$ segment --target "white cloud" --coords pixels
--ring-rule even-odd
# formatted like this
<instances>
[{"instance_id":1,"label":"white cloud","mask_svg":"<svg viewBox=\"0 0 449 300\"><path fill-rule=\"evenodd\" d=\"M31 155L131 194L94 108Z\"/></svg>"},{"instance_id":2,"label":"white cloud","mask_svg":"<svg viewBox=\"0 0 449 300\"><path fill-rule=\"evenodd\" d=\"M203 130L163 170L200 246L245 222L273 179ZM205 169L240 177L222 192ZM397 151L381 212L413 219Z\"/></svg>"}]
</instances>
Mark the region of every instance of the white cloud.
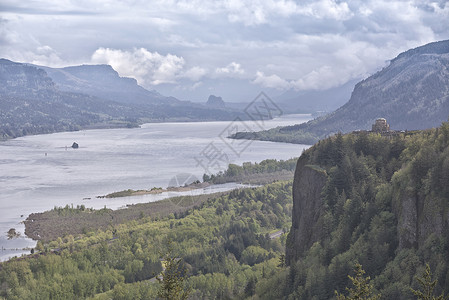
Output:
<instances>
[{"instance_id":1,"label":"white cloud","mask_svg":"<svg viewBox=\"0 0 449 300\"><path fill-rule=\"evenodd\" d=\"M283 90L288 89L292 86L292 82L290 82L282 78L275 74L269 75L271 76L267 76L262 72L258 71L256 74L256 78L252 81L252 83L257 84L263 87Z\"/></svg>"},{"instance_id":2,"label":"white cloud","mask_svg":"<svg viewBox=\"0 0 449 300\"><path fill-rule=\"evenodd\" d=\"M320 19L330 19L342 21L346 20L353 16L353 12L349 8L348 4L346 2L342 2L331 0L323 0L319 1L315 1L303 8L298 9L300 12Z\"/></svg>"},{"instance_id":3,"label":"white cloud","mask_svg":"<svg viewBox=\"0 0 449 300\"><path fill-rule=\"evenodd\" d=\"M343 84L348 81L351 77L344 74L339 74L329 66L323 66L315 70L314 70L303 77L297 80L292 83L293 88L297 90L314 90L325 89L329 88ZM344 77L340 77L337 75L344 75Z\"/></svg>"},{"instance_id":4,"label":"white cloud","mask_svg":"<svg viewBox=\"0 0 449 300\"><path fill-rule=\"evenodd\" d=\"M190 85L189 90L193 91L202 86L203 84L203 82L199 81L200 82L195 82L191 87Z\"/></svg>"},{"instance_id":5,"label":"white cloud","mask_svg":"<svg viewBox=\"0 0 449 300\"><path fill-rule=\"evenodd\" d=\"M189 79L193 81L197 81L207 74L207 70L203 68L196 66L189 69L182 74L181 77Z\"/></svg>"},{"instance_id":6,"label":"white cloud","mask_svg":"<svg viewBox=\"0 0 449 300\"><path fill-rule=\"evenodd\" d=\"M245 73L244 68L243 70L240 64L235 62L231 62L231 63L224 67L218 68L215 71L216 74L223 75L231 76L232 75L241 75Z\"/></svg>"},{"instance_id":7,"label":"white cloud","mask_svg":"<svg viewBox=\"0 0 449 300\"><path fill-rule=\"evenodd\" d=\"M110 64L119 74L123 76L136 78L138 82L144 85L157 85L163 83L175 83L177 78L181 75L185 62L184 58L172 54L162 55L157 52L151 52L144 48L134 49L131 51L127 51L105 48L98 48L92 56L92 63Z\"/></svg>"},{"instance_id":8,"label":"white cloud","mask_svg":"<svg viewBox=\"0 0 449 300\"><path fill-rule=\"evenodd\" d=\"M343 83L347 80L374 73L385 65L385 61L408 49L436 40L448 39L449 2L442 0L218 0L155 0L150 2L142 0L62 0L56 4L48 0L32 4L16 0L6 0L0 19L0 56L18 61L55 66L86 63L109 63L123 76L134 77L143 85L179 97L199 98L196 93L221 89L234 94L229 98L236 98L246 90L254 91L261 86L282 89L323 89Z\"/></svg>"},{"instance_id":9,"label":"white cloud","mask_svg":"<svg viewBox=\"0 0 449 300\"><path fill-rule=\"evenodd\" d=\"M302 16L308 16L320 19L324 19L345 20L349 18L353 15L347 3L333 0L325 0L297 3L293 1L285 0L263 0L253 1L232 0L228 1L224 1L224 8L227 12L229 21L234 22L240 22L248 26L252 26L269 23L279 17Z\"/></svg>"},{"instance_id":10,"label":"white cloud","mask_svg":"<svg viewBox=\"0 0 449 300\"><path fill-rule=\"evenodd\" d=\"M45 46L38 46L34 52L28 52L27 55L29 61L31 58L31 63L38 65L58 67L63 66L65 63L60 57L59 53L47 45L43 45Z\"/></svg>"}]
</instances>

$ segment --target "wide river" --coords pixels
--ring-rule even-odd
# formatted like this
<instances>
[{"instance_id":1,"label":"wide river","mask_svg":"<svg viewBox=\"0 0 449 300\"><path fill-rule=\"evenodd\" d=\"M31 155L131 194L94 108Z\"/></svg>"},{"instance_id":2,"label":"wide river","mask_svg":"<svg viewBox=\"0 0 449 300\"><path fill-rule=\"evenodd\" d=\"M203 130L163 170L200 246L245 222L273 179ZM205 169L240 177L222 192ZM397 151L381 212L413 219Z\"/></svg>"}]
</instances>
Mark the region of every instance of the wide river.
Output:
<instances>
[{"instance_id":1,"label":"wide river","mask_svg":"<svg viewBox=\"0 0 449 300\"><path fill-rule=\"evenodd\" d=\"M23 221L30 213L46 211L56 206L77 205L83 204L87 207L99 208L106 207L114 209L133 203L156 201L177 193L106 199L98 199L97 196L127 189L148 189L154 187L166 187L175 183L184 184L186 176L181 174L191 174L189 181L196 177L201 180L204 173L210 172L215 173L226 168L228 163L259 162L267 158L286 159L299 156L310 145L301 145L256 141L231 140L226 138L233 128L252 130L260 130L260 125L265 129L305 122L311 119L311 115L287 115L262 123L249 122L238 123L226 122L169 123L158 123L144 124L140 128L91 130L22 137L4 142L0 142L0 261L24 252L22 248L35 246L35 241L25 237ZM228 190L238 185L232 184L214 186L203 191L194 191L197 193ZM7 239L7 232L11 227L22 234L19 238ZM80 145L78 149L71 148L74 141Z\"/></svg>"}]
</instances>

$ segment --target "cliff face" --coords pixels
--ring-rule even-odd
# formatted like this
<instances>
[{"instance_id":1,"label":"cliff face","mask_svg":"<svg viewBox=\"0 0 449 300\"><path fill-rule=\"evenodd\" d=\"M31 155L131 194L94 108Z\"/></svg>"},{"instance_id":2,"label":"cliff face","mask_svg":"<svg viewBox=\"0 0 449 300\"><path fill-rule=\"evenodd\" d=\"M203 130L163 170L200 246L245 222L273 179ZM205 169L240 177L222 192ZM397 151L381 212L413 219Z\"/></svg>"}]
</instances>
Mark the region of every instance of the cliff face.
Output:
<instances>
[{"instance_id":1,"label":"cliff face","mask_svg":"<svg viewBox=\"0 0 449 300\"><path fill-rule=\"evenodd\" d=\"M61 68L40 67L48 73L55 83L58 89L65 92L82 93L91 95L105 100L128 104L137 104L154 105L164 103L175 103L180 102L176 99L171 97L165 97L155 91L149 91L138 85L136 80L132 78L122 77L109 65L83 65L81 66L76 66Z\"/></svg>"},{"instance_id":2,"label":"cliff face","mask_svg":"<svg viewBox=\"0 0 449 300\"><path fill-rule=\"evenodd\" d=\"M399 249L415 248L418 249L424 246L430 236L438 237L442 237L449 240L449 214L448 205L449 199L445 197L439 197L434 194L430 193L426 195L413 191L410 186L399 183L400 179L393 177L393 211L397 219L398 237ZM397 172L396 177L406 176L404 169ZM413 182L413 179L407 176L407 180ZM449 185L449 182L444 183Z\"/></svg>"},{"instance_id":3,"label":"cliff face","mask_svg":"<svg viewBox=\"0 0 449 300\"><path fill-rule=\"evenodd\" d=\"M23 95L27 95L41 91L48 90L54 91L54 83L47 75L45 71L29 65L17 63L4 59L0 59L0 92L22 96Z\"/></svg>"},{"instance_id":4,"label":"cliff face","mask_svg":"<svg viewBox=\"0 0 449 300\"><path fill-rule=\"evenodd\" d=\"M320 218L323 212L323 202L321 196L322 190L326 182L327 178L326 172L310 165L307 165L308 161L303 157L298 160L295 172L293 187L293 198L294 200L292 226L287 240L293 245L287 249L287 263L297 260L301 256L310 248L312 244L321 238L321 233Z\"/></svg>"},{"instance_id":5,"label":"cliff face","mask_svg":"<svg viewBox=\"0 0 449 300\"><path fill-rule=\"evenodd\" d=\"M44 70L31 65L13 62L5 59L0 59L0 140L31 134L40 134L53 132L78 130L82 126L103 123L121 116L127 117L133 113L131 109L115 103L109 103L103 100L88 95L63 92L58 89L53 81Z\"/></svg>"},{"instance_id":6,"label":"cliff face","mask_svg":"<svg viewBox=\"0 0 449 300\"><path fill-rule=\"evenodd\" d=\"M293 201L292 226L288 237L286 251L286 262L290 265L311 255L311 251L317 251L330 262L337 258L358 261L364 265L368 265L368 269L378 274L391 262L397 259L404 259L409 255L418 255L418 259L436 264L442 259L449 260L449 158L449 123L444 123L440 128L414 133L404 133L394 138L383 137L375 134L350 134L326 139L310 148L298 159L293 186ZM400 252L410 250L405 256L397 257Z\"/></svg>"},{"instance_id":7,"label":"cliff face","mask_svg":"<svg viewBox=\"0 0 449 300\"><path fill-rule=\"evenodd\" d=\"M223 108L225 107L225 103L222 98L223 97L212 95L211 94L208 98L207 103L206 101L206 106L217 108Z\"/></svg>"}]
</instances>

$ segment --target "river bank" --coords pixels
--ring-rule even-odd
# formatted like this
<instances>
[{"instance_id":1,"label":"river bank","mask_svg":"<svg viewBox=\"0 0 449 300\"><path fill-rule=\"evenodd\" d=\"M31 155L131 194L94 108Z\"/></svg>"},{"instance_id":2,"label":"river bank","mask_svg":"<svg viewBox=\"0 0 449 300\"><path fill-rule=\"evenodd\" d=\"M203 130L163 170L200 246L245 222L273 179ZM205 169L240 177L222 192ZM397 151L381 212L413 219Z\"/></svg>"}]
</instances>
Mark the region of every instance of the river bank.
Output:
<instances>
[{"instance_id":1,"label":"river bank","mask_svg":"<svg viewBox=\"0 0 449 300\"><path fill-rule=\"evenodd\" d=\"M268 158L284 160L299 156L308 145L299 145L254 141L241 145L225 138L228 122L200 122L196 123L158 123L144 124L140 128L126 129L101 129L28 136L0 143L0 151L2 155L0 162L0 190L0 248L15 249L34 248L37 242L26 237L23 221L32 213L48 211L55 207L83 206L100 210L105 206L109 209L115 209L131 204L157 201L176 195L175 191L115 198L96 198L97 196L129 189L137 191L155 187L167 188L173 181L180 183L175 185L185 185L179 174L191 174L195 180L203 178L203 174L208 172L215 174L224 169L231 163L240 165L245 162L259 162ZM291 115L264 122L267 128L304 122L311 118L307 115ZM7 233L12 227L22 234L20 238L8 239ZM0 260L5 260L11 257L9 253L0 252ZM212 160L214 156L212 150L219 151L221 160ZM74 142L80 144L78 149L67 148ZM244 122L251 128L258 129L257 124ZM178 193L197 193L203 189ZM256 184L260 180L251 179L250 184Z\"/></svg>"},{"instance_id":2,"label":"river bank","mask_svg":"<svg viewBox=\"0 0 449 300\"><path fill-rule=\"evenodd\" d=\"M206 188L210 186L211 184L207 182L195 182L184 186L174 187L167 187L166 189L153 187L155 188L147 190L135 190L129 189L117 192L114 192L106 195L100 196L95 197L97 198L112 198L129 197L136 196L149 195L160 194L166 192L182 192L191 191L197 189Z\"/></svg>"},{"instance_id":3,"label":"river bank","mask_svg":"<svg viewBox=\"0 0 449 300\"><path fill-rule=\"evenodd\" d=\"M96 210L80 206L74 207L60 207L41 213L31 213L24 222L25 226L25 234L32 239L47 242L71 235L76 236L82 234L86 234L100 230L112 229L113 226L134 220L147 218L156 219L164 217L171 214L176 218L189 209L200 205L207 200L227 194L231 191L228 191L198 195L186 195L169 198L162 200L148 203L128 204L124 208L114 210L106 208Z\"/></svg>"}]
</instances>

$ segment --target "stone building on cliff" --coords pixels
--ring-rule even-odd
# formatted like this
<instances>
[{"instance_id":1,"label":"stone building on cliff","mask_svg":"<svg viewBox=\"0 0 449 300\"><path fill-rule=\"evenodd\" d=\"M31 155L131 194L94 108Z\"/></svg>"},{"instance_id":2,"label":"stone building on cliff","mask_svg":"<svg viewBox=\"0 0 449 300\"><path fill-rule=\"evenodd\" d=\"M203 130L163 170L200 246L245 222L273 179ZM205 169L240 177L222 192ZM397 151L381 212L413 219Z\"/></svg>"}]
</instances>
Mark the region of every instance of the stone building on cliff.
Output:
<instances>
[{"instance_id":1,"label":"stone building on cliff","mask_svg":"<svg viewBox=\"0 0 449 300\"><path fill-rule=\"evenodd\" d=\"M378 118L372 126L372 132L381 133L388 132L390 131L390 127L385 118Z\"/></svg>"}]
</instances>

